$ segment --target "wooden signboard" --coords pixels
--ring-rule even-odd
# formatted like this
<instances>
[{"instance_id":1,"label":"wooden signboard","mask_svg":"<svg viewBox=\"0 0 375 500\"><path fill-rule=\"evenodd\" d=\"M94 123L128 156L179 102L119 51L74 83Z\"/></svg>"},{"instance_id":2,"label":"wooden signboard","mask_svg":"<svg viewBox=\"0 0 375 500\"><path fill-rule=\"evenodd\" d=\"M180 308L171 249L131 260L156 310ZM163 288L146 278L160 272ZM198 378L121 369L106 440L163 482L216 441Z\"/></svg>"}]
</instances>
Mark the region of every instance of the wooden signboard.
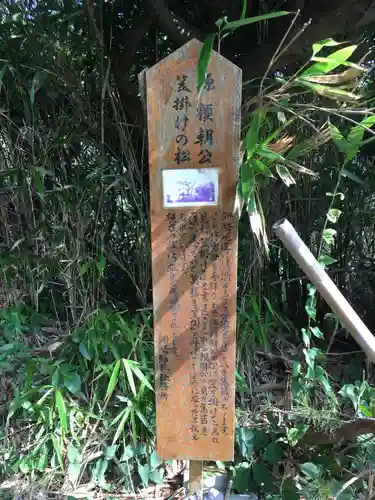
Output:
<instances>
[{"instance_id":1,"label":"wooden signboard","mask_svg":"<svg viewBox=\"0 0 375 500\"><path fill-rule=\"evenodd\" d=\"M196 70L202 43L192 40L146 72L150 179L152 263L156 366L157 428L157 449L161 459L229 460L233 459L235 404L235 379L236 278L237 236L236 219L233 213L237 179L240 126L241 70L215 52L212 55L204 88L198 98Z\"/></svg>"}]
</instances>

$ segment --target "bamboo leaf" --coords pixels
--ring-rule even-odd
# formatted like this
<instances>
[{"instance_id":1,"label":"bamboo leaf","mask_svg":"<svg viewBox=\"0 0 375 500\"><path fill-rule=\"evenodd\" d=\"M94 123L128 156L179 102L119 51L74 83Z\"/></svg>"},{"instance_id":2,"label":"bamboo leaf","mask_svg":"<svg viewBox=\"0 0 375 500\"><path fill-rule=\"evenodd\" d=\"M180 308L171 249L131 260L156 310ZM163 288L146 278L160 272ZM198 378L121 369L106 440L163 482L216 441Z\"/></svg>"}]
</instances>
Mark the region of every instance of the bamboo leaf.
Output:
<instances>
[{"instance_id":1,"label":"bamboo leaf","mask_svg":"<svg viewBox=\"0 0 375 500\"><path fill-rule=\"evenodd\" d=\"M129 416L131 408L132 407L128 407L125 411L119 425L113 438L112 445L116 443L122 433Z\"/></svg>"},{"instance_id":2,"label":"bamboo leaf","mask_svg":"<svg viewBox=\"0 0 375 500\"><path fill-rule=\"evenodd\" d=\"M316 84L304 79L303 77L298 77L295 81L304 86L315 92L319 95L346 102L356 101L360 99L360 96L344 90L319 84Z\"/></svg>"},{"instance_id":3,"label":"bamboo leaf","mask_svg":"<svg viewBox=\"0 0 375 500\"><path fill-rule=\"evenodd\" d=\"M372 127L375 123L375 115L371 115L366 117L357 125L352 127L347 137L348 143L347 152L347 156L346 161L349 162L356 156L359 150L366 129Z\"/></svg>"},{"instance_id":4,"label":"bamboo leaf","mask_svg":"<svg viewBox=\"0 0 375 500\"><path fill-rule=\"evenodd\" d=\"M145 427L151 430L151 426L147 419L146 418L143 414L139 409L135 407L135 411L138 417Z\"/></svg>"},{"instance_id":5,"label":"bamboo leaf","mask_svg":"<svg viewBox=\"0 0 375 500\"><path fill-rule=\"evenodd\" d=\"M241 167L240 173L241 191L242 199L246 202L253 191L255 186L254 173L252 169L252 166L250 162L245 162Z\"/></svg>"},{"instance_id":6,"label":"bamboo leaf","mask_svg":"<svg viewBox=\"0 0 375 500\"><path fill-rule=\"evenodd\" d=\"M247 0L243 0L243 3L242 10L240 18L241 20L245 19L246 15L247 7Z\"/></svg>"},{"instance_id":7,"label":"bamboo leaf","mask_svg":"<svg viewBox=\"0 0 375 500\"><path fill-rule=\"evenodd\" d=\"M344 169L341 171L341 175L350 179L359 184L360 184L364 185L365 183L361 178L354 173L346 169Z\"/></svg>"},{"instance_id":8,"label":"bamboo leaf","mask_svg":"<svg viewBox=\"0 0 375 500\"><path fill-rule=\"evenodd\" d=\"M337 67L341 65L346 62L356 49L358 45L353 45L341 49L323 58L322 57L318 58L314 54L311 60L318 60L320 61L310 67L301 74L302 77L310 75L319 75L328 73Z\"/></svg>"},{"instance_id":9,"label":"bamboo leaf","mask_svg":"<svg viewBox=\"0 0 375 500\"><path fill-rule=\"evenodd\" d=\"M250 162L252 169L254 174L258 174L257 173L270 178L274 177L270 169L266 164L259 160L252 159Z\"/></svg>"},{"instance_id":10,"label":"bamboo leaf","mask_svg":"<svg viewBox=\"0 0 375 500\"><path fill-rule=\"evenodd\" d=\"M154 390L151 384L147 378L144 374L140 369L138 365L134 362L131 363L131 368L135 376L147 387L151 390L154 391Z\"/></svg>"},{"instance_id":11,"label":"bamboo leaf","mask_svg":"<svg viewBox=\"0 0 375 500\"><path fill-rule=\"evenodd\" d=\"M68 431L67 430L67 415L65 403L62 395L60 390L56 388L55 395L55 399L56 405L58 412L59 417L61 426L64 432Z\"/></svg>"},{"instance_id":12,"label":"bamboo leaf","mask_svg":"<svg viewBox=\"0 0 375 500\"><path fill-rule=\"evenodd\" d=\"M331 124L329 126L329 130L332 137L334 143L338 149L340 151L345 154L346 154L348 146L348 144L346 140L341 133L337 127Z\"/></svg>"},{"instance_id":13,"label":"bamboo leaf","mask_svg":"<svg viewBox=\"0 0 375 500\"><path fill-rule=\"evenodd\" d=\"M266 20L275 18L280 17L291 14L291 12L283 11L275 12L247 18L242 19L226 23L222 28L223 31L233 30L243 26Z\"/></svg>"},{"instance_id":14,"label":"bamboo leaf","mask_svg":"<svg viewBox=\"0 0 375 500\"><path fill-rule=\"evenodd\" d=\"M64 470L64 464L62 454L62 446L59 445L58 438L53 434L52 433L51 438L56 457L61 469Z\"/></svg>"},{"instance_id":15,"label":"bamboo leaf","mask_svg":"<svg viewBox=\"0 0 375 500\"><path fill-rule=\"evenodd\" d=\"M296 181L285 166L280 164L276 164L276 170L279 176L284 183L289 187L294 184L295 184Z\"/></svg>"},{"instance_id":16,"label":"bamboo leaf","mask_svg":"<svg viewBox=\"0 0 375 500\"><path fill-rule=\"evenodd\" d=\"M125 369L128 381L130 387L132 392L133 392L134 396L137 396L137 394L134 379L131 367L130 368L128 360L124 359L122 361Z\"/></svg>"},{"instance_id":17,"label":"bamboo leaf","mask_svg":"<svg viewBox=\"0 0 375 500\"><path fill-rule=\"evenodd\" d=\"M285 164L289 167L299 172L315 177L317 176L317 174L311 170L299 164L292 160L286 159L285 160Z\"/></svg>"},{"instance_id":18,"label":"bamboo leaf","mask_svg":"<svg viewBox=\"0 0 375 500\"><path fill-rule=\"evenodd\" d=\"M259 134L263 118L263 114L258 110L254 115L249 128L246 134L245 140L247 159L251 158L256 150L258 144L259 138Z\"/></svg>"},{"instance_id":19,"label":"bamboo leaf","mask_svg":"<svg viewBox=\"0 0 375 500\"><path fill-rule=\"evenodd\" d=\"M353 80L361 74L366 68L357 69L351 68L339 74L324 75L308 76L304 76L305 80L312 82L324 84L339 84L341 85L345 83L349 82Z\"/></svg>"},{"instance_id":20,"label":"bamboo leaf","mask_svg":"<svg viewBox=\"0 0 375 500\"><path fill-rule=\"evenodd\" d=\"M337 42L331 38L327 38L329 39L325 39L319 42L317 42L312 45L313 55L314 56L318 53L319 53L322 48L327 47L335 46L340 45L345 42Z\"/></svg>"},{"instance_id":21,"label":"bamboo leaf","mask_svg":"<svg viewBox=\"0 0 375 500\"><path fill-rule=\"evenodd\" d=\"M206 78L214 42L217 34L211 34L206 37L200 53L197 69L197 90L199 96L205 84Z\"/></svg>"},{"instance_id":22,"label":"bamboo leaf","mask_svg":"<svg viewBox=\"0 0 375 500\"><path fill-rule=\"evenodd\" d=\"M30 100L32 105L34 104L35 98L36 93L40 90L46 80L47 74L45 71L37 71L34 76L31 87L30 92Z\"/></svg>"},{"instance_id":23,"label":"bamboo leaf","mask_svg":"<svg viewBox=\"0 0 375 500\"><path fill-rule=\"evenodd\" d=\"M119 359L115 364L109 382L106 393L105 399L108 400L111 396L117 384L121 361Z\"/></svg>"},{"instance_id":24,"label":"bamboo leaf","mask_svg":"<svg viewBox=\"0 0 375 500\"><path fill-rule=\"evenodd\" d=\"M141 479L144 487L146 488L148 486L149 480L149 466L147 465L142 466L144 465L139 464L138 467L138 472Z\"/></svg>"},{"instance_id":25,"label":"bamboo leaf","mask_svg":"<svg viewBox=\"0 0 375 500\"><path fill-rule=\"evenodd\" d=\"M318 62L324 63L328 63L330 64L335 63L339 66L342 66L352 68L360 71L361 72L366 71L366 68L358 64L348 61L344 61L336 59L331 56L326 57L322 57L318 56L320 57L313 57L312 60Z\"/></svg>"}]
</instances>

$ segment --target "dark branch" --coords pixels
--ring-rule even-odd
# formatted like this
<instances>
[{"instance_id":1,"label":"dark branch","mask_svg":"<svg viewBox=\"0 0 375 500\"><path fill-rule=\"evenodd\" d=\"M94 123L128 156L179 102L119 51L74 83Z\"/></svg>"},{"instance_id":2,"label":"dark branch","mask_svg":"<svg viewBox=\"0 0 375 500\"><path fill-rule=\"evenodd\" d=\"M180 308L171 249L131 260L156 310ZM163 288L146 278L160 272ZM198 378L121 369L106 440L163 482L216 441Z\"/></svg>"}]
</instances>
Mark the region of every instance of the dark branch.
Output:
<instances>
[{"instance_id":1,"label":"dark branch","mask_svg":"<svg viewBox=\"0 0 375 500\"><path fill-rule=\"evenodd\" d=\"M188 23L178 16L171 12L163 0L147 0L148 7L149 11L158 27L173 39L177 43L183 44L194 38L196 38L203 41L206 35L198 29L189 25Z\"/></svg>"},{"instance_id":2,"label":"dark branch","mask_svg":"<svg viewBox=\"0 0 375 500\"><path fill-rule=\"evenodd\" d=\"M374 20L374 14L371 9L372 3L370 0L360 0L356 2L355 7L352 0L343 1L331 4L329 12L305 11L303 13L305 19L311 17L312 23L306 30L277 61L276 65L271 70L279 69L288 64L292 64L298 61L305 56L309 56L312 44L320 40L331 37L338 37L345 40L349 36L353 34L353 30L357 23L362 29ZM284 34L272 29L273 33L277 33L278 38L274 36L268 43L263 44L248 54L241 56L235 61L243 70L245 79L263 76L278 44Z\"/></svg>"}]
</instances>

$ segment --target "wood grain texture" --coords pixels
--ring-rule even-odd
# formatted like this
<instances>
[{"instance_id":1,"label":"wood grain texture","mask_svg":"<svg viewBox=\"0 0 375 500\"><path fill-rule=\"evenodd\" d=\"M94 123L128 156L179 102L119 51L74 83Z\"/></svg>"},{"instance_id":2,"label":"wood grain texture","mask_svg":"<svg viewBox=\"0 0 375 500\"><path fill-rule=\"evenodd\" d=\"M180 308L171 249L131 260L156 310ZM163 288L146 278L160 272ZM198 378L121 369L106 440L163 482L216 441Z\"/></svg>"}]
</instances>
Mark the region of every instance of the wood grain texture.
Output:
<instances>
[{"instance_id":1,"label":"wood grain texture","mask_svg":"<svg viewBox=\"0 0 375 500\"><path fill-rule=\"evenodd\" d=\"M235 404L235 351L237 255L237 224L233 212L237 181L240 125L241 73L240 69L216 53L212 55L206 87L198 98L196 90L196 69L202 43L193 40L146 72L150 182L152 262L156 368L157 426L157 450L162 459L229 460L233 459ZM165 207L165 195L162 182L163 170L198 169L217 169L219 181L216 206Z\"/></svg>"}]
</instances>

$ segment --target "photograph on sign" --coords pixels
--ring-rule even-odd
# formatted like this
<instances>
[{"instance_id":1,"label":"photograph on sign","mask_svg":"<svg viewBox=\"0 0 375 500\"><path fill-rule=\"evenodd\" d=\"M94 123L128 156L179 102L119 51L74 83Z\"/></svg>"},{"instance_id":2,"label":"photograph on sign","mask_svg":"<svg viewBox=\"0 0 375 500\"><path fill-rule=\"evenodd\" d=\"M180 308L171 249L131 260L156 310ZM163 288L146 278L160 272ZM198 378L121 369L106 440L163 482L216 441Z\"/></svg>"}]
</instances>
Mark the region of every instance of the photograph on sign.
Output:
<instances>
[{"instance_id":1,"label":"photograph on sign","mask_svg":"<svg viewBox=\"0 0 375 500\"><path fill-rule=\"evenodd\" d=\"M195 206L214 206L218 205L219 191L219 169L215 168L207 169L170 169L162 171L163 194L164 208L184 207Z\"/></svg>"}]
</instances>

